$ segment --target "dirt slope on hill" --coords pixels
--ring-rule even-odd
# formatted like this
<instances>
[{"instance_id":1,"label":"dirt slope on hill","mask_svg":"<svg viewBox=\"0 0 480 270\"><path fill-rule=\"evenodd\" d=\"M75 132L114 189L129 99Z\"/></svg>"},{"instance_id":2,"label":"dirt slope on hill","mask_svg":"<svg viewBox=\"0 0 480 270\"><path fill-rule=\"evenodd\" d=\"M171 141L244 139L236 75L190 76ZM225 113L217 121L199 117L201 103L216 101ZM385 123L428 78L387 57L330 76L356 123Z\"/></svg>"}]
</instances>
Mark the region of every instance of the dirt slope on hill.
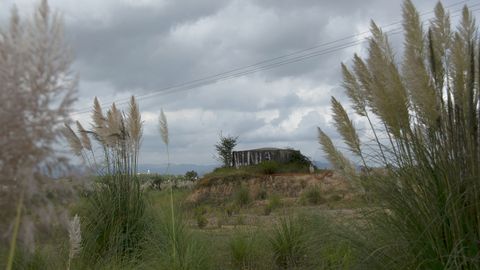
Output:
<instances>
[{"instance_id":1,"label":"dirt slope on hill","mask_svg":"<svg viewBox=\"0 0 480 270\"><path fill-rule=\"evenodd\" d=\"M319 187L323 195L327 198L331 196L340 196L347 199L353 195L353 189L351 184L339 175L329 170L319 174L284 174L262 175L252 175L242 174L205 178L200 181L186 200L193 203L204 201L224 201L233 195L240 186L244 186L248 188L252 197L255 198L261 192L267 192L267 194L278 194L287 197L298 197L304 190L315 186Z\"/></svg>"}]
</instances>

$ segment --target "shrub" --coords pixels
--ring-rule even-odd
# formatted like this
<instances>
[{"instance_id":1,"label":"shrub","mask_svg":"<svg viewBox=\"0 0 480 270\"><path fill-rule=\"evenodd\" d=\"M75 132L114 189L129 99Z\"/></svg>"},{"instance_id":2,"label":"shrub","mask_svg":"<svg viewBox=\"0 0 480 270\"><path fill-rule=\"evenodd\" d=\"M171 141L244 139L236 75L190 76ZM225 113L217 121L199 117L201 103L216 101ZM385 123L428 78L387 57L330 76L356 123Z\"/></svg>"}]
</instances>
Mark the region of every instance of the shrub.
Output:
<instances>
[{"instance_id":1,"label":"shrub","mask_svg":"<svg viewBox=\"0 0 480 270\"><path fill-rule=\"evenodd\" d=\"M282 202L280 196L277 194L273 194L269 196L269 198L268 203L265 205L264 212L265 215L269 215L273 210L278 208L282 206Z\"/></svg>"},{"instance_id":2,"label":"shrub","mask_svg":"<svg viewBox=\"0 0 480 270\"><path fill-rule=\"evenodd\" d=\"M336 202L342 200L343 198L342 196L338 194L335 194L329 197L331 198L328 198L332 201Z\"/></svg>"},{"instance_id":3,"label":"shrub","mask_svg":"<svg viewBox=\"0 0 480 270\"><path fill-rule=\"evenodd\" d=\"M248 188L244 186L242 186L235 192L234 197L234 201L237 206L242 207L249 205L251 202L251 198L250 193Z\"/></svg>"},{"instance_id":4,"label":"shrub","mask_svg":"<svg viewBox=\"0 0 480 270\"><path fill-rule=\"evenodd\" d=\"M192 170L193 171L187 171L185 174L185 179L189 181L194 181L198 179L198 173L196 171Z\"/></svg>"},{"instance_id":5,"label":"shrub","mask_svg":"<svg viewBox=\"0 0 480 270\"><path fill-rule=\"evenodd\" d=\"M150 185L152 189L157 190L161 190L162 188L161 189L162 185L168 180L165 177L159 174L155 174L150 178L151 180Z\"/></svg>"},{"instance_id":6,"label":"shrub","mask_svg":"<svg viewBox=\"0 0 480 270\"><path fill-rule=\"evenodd\" d=\"M278 163L274 161L264 161L259 164L258 165L261 173L269 175L273 174L277 172L278 172L280 167Z\"/></svg>"},{"instance_id":7,"label":"shrub","mask_svg":"<svg viewBox=\"0 0 480 270\"><path fill-rule=\"evenodd\" d=\"M199 181L197 185L200 186L207 187L222 184L238 183L244 180L247 180L258 175L249 168L243 168L239 169L233 168L217 168L212 172L206 175Z\"/></svg>"},{"instance_id":8,"label":"shrub","mask_svg":"<svg viewBox=\"0 0 480 270\"><path fill-rule=\"evenodd\" d=\"M245 225L245 219L243 215L238 215L237 217L236 215L235 221L235 225Z\"/></svg>"},{"instance_id":9,"label":"shrub","mask_svg":"<svg viewBox=\"0 0 480 270\"><path fill-rule=\"evenodd\" d=\"M225 211L228 217L230 217L235 214L238 213L239 209L238 205L233 203L230 203L225 206Z\"/></svg>"},{"instance_id":10,"label":"shrub","mask_svg":"<svg viewBox=\"0 0 480 270\"><path fill-rule=\"evenodd\" d=\"M151 269L196 270L211 269L210 262L210 257L205 246L194 237L189 229L187 224L180 211L176 208L173 219L170 210L162 212L161 220L158 223L158 228L159 233L158 237L154 237L154 241L148 242L153 248L151 256L153 259ZM155 239L161 239L158 241Z\"/></svg>"},{"instance_id":11,"label":"shrub","mask_svg":"<svg viewBox=\"0 0 480 270\"><path fill-rule=\"evenodd\" d=\"M204 216L206 215L197 215L196 218L197 224L200 229L203 229L208 223L208 219Z\"/></svg>"},{"instance_id":12,"label":"shrub","mask_svg":"<svg viewBox=\"0 0 480 270\"><path fill-rule=\"evenodd\" d=\"M184 177L186 176L181 175L159 174L156 173L152 174L142 174L138 175L142 184L148 185L151 189L156 190L161 190L166 187L170 187L171 183L173 188L181 188L183 183L184 185L186 180L191 181L188 179Z\"/></svg>"},{"instance_id":13,"label":"shrub","mask_svg":"<svg viewBox=\"0 0 480 270\"><path fill-rule=\"evenodd\" d=\"M220 212L216 214L216 224L217 228L223 228L221 227L227 223L227 217L224 212Z\"/></svg>"},{"instance_id":14,"label":"shrub","mask_svg":"<svg viewBox=\"0 0 480 270\"><path fill-rule=\"evenodd\" d=\"M309 204L313 205L317 205L325 202L325 199L322 197L320 188L316 186L314 186L306 189L301 195L300 199L300 203L304 205Z\"/></svg>"},{"instance_id":15,"label":"shrub","mask_svg":"<svg viewBox=\"0 0 480 270\"><path fill-rule=\"evenodd\" d=\"M291 269L302 265L306 261L304 261L309 249L309 235L303 220L297 218L287 217L288 218L283 218L274 226L272 234L269 239L270 245L272 250L275 263L277 266L283 269Z\"/></svg>"},{"instance_id":16,"label":"shrub","mask_svg":"<svg viewBox=\"0 0 480 270\"><path fill-rule=\"evenodd\" d=\"M256 192L255 199L260 200L264 200L266 199L268 194L267 195L267 190L265 188L261 188Z\"/></svg>"},{"instance_id":17,"label":"shrub","mask_svg":"<svg viewBox=\"0 0 480 270\"><path fill-rule=\"evenodd\" d=\"M202 229L203 228L208 224L208 221L205 215L207 212L206 208L202 207L197 207L195 210L195 218L197 222L198 227Z\"/></svg>"},{"instance_id":18,"label":"shrub","mask_svg":"<svg viewBox=\"0 0 480 270\"><path fill-rule=\"evenodd\" d=\"M313 164L312 163L309 158L308 158L302 154L301 153L300 151L293 151L290 157L289 162L290 163L294 163L299 165L301 166L308 167ZM315 169L315 166L314 167Z\"/></svg>"},{"instance_id":19,"label":"shrub","mask_svg":"<svg viewBox=\"0 0 480 270\"><path fill-rule=\"evenodd\" d=\"M264 215L268 216L269 215L270 215L273 209L271 205L270 204L266 204L264 207Z\"/></svg>"},{"instance_id":20,"label":"shrub","mask_svg":"<svg viewBox=\"0 0 480 270\"><path fill-rule=\"evenodd\" d=\"M333 244L327 245L321 248L319 262L321 269L346 269L344 270L352 269L354 265L353 266L354 259L351 247L346 243L340 241Z\"/></svg>"},{"instance_id":21,"label":"shrub","mask_svg":"<svg viewBox=\"0 0 480 270\"><path fill-rule=\"evenodd\" d=\"M255 236L251 234L245 233L236 232L231 238L229 242L229 248L232 264L236 269L256 269L258 259L258 244L255 240Z\"/></svg>"}]
</instances>

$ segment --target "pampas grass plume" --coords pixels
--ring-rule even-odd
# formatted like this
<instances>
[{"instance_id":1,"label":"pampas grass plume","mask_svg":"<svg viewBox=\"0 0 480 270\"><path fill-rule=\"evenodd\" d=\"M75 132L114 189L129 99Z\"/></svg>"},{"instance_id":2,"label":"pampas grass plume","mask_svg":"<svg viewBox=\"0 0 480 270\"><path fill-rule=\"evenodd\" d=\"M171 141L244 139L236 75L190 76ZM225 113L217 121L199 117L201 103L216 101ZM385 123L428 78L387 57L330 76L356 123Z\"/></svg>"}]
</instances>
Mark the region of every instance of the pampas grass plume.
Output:
<instances>
[{"instance_id":1,"label":"pampas grass plume","mask_svg":"<svg viewBox=\"0 0 480 270\"><path fill-rule=\"evenodd\" d=\"M73 130L68 124L65 124L65 126L63 130L62 131L69 144L70 147L74 154L78 156L81 156L81 152L83 149L83 147L81 141L74 131Z\"/></svg>"},{"instance_id":2,"label":"pampas grass plume","mask_svg":"<svg viewBox=\"0 0 480 270\"><path fill-rule=\"evenodd\" d=\"M163 109L161 109L159 120L160 132L163 142L167 145L169 144L168 127L168 125L166 117L164 113Z\"/></svg>"},{"instance_id":3,"label":"pampas grass plume","mask_svg":"<svg viewBox=\"0 0 480 270\"><path fill-rule=\"evenodd\" d=\"M80 252L81 248L81 228L80 219L78 215L75 215L73 219L69 222L68 230L69 234L69 242L70 244L69 257L67 269L70 269L71 260Z\"/></svg>"},{"instance_id":4,"label":"pampas grass plume","mask_svg":"<svg viewBox=\"0 0 480 270\"><path fill-rule=\"evenodd\" d=\"M77 129L80 135L81 142L84 148L90 151L92 150L92 146L90 138L88 137L88 133L83 127L79 121L76 121Z\"/></svg>"},{"instance_id":5,"label":"pampas grass plume","mask_svg":"<svg viewBox=\"0 0 480 270\"><path fill-rule=\"evenodd\" d=\"M142 125L141 116L138 105L135 100L135 96L132 96L130 102L130 109L129 111L127 125L130 136L134 142L138 143L142 135Z\"/></svg>"}]
</instances>

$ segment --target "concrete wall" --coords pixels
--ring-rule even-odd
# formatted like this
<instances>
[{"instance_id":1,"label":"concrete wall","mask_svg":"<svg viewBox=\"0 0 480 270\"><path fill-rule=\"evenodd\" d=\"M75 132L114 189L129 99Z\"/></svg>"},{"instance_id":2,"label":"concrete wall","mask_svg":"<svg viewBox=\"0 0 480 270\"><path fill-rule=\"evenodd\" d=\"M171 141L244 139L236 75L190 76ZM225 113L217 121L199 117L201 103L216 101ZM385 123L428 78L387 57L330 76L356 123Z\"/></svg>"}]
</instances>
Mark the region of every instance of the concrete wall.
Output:
<instances>
[{"instance_id":1,"label":"concrete wall","mask_svg":"<svg viewBox=\"0 0 480 270\"><path fill-rule=\"evenodd\" d=\"M272 160L281 163L287 163L292 155L293 154L299 151L287 149L274 149L272 150L257 150L235 151L232 153L233 157L233 166L238 167L242 166L255 165L260 163L264 161Z\"/></svg>"}]
</instances>

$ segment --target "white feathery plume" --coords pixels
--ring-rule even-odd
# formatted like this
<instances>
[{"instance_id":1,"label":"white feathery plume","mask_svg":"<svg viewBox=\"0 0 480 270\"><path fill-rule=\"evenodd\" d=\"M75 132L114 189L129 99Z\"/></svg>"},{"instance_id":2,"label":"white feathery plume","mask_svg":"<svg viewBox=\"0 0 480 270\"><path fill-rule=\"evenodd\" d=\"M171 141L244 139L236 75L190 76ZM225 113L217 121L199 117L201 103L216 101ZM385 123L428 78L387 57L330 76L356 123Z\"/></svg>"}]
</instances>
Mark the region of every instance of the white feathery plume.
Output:
<instances>
[{"instance_id":1,"label":"white feathery plume","mask_svg":"<svg viewBox=\"0 0 480 270\"><path fill-rule=\"evenodd\" d=\"M160 114L159 119L160 133L163 141L167 146L169 143L168 125L166 117L162 108Z\"/></svg>"},{"instance_id":2,"label":"white feathery plume","mask_svg":"<svg viewBox=\"0 0 480 270\"><path fill-rule=\"evenodd\" d=\"M79 121L76 121L77 129L80 135L80 137L82 144L84 148L90 151L92 150L92 145L87 133L88 133L83 127Z\"/></svg>"},{"instance_id":3,"label":"white feathery plume","mask_svg":"<svg viewBox=\"0 0 480 270\"><path fill-rule=\"evenodd\" d=\"M70 244L69 257L67 269L70 269L70 264L72 259L80 252L81 248L81 228L80 219L78 215L76 214L73 219L69 222L68 230L69 234L69 242Z\"/></svg>"},{"instance_id":4,"label":"white feathery plume","mask_svg":"<svg viewBox=\"0 0 480 270\"><path fill-rule=\"evenodd\" d=\"M65 126L63 130L62 131L63 134L67 140L71 149L77 156L81 156L81 152L83 148L81 141L69 125L65 123Z\"/></svg>"}]
</instances>

